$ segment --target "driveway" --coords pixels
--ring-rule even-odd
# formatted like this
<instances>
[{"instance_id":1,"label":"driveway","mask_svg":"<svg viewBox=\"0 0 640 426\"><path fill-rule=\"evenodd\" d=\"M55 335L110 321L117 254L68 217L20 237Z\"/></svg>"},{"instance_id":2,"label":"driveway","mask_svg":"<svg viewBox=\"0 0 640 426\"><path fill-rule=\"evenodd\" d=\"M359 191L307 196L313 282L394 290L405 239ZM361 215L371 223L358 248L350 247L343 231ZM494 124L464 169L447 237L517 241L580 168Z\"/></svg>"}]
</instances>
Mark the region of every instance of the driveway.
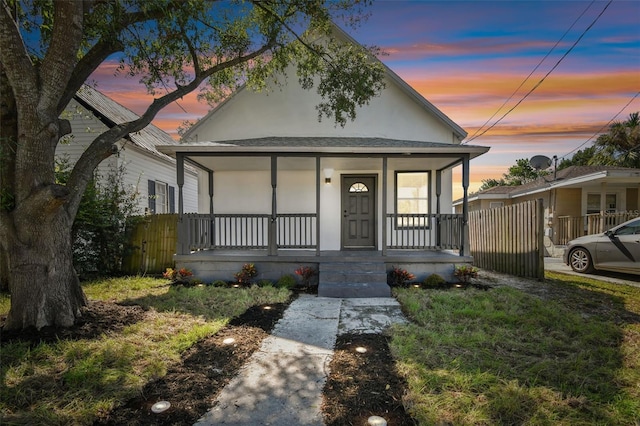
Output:
<instances>
[{"instance_id":1,"label":"driveway","mask_svg":"<svg viewBox=\"0 0 640 426\"><path fill-rule=\"evenodd\" d=\"M561 258L545 257L544 259L546 271L560 272L566 274L587 277L589 277L603 281L619 284L623 284L640 287L640 276L628 274L624 274L612 272L600 271L593 274L582 274L574 272L568 265L564 264Z\"/></svg>"}]
</instances>

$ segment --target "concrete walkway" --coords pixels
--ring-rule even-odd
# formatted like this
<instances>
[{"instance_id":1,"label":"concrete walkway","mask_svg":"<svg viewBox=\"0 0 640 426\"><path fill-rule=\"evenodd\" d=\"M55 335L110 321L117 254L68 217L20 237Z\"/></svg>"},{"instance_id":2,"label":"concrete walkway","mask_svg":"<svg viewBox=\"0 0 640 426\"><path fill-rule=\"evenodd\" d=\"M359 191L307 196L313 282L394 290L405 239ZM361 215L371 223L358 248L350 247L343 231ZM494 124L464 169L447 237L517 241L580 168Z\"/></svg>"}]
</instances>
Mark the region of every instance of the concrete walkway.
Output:
<instances>
[{"instance_id":1,"label":"concrete walkway","mask_svg":"<svg viewBox=\"0 0 640 426\"><path fill-rule=\"evenodd\" d=\"M302 295L289 306L269 337L264 340L261 349L257 350L233 380L222 391L211 409L195 425L324 425L321 410L322 392L328 373L328 369L337 335L347 333L381 333L389 324L405 322L397 300L390 298L336 299Z\"/></svg>"}]
</instances>

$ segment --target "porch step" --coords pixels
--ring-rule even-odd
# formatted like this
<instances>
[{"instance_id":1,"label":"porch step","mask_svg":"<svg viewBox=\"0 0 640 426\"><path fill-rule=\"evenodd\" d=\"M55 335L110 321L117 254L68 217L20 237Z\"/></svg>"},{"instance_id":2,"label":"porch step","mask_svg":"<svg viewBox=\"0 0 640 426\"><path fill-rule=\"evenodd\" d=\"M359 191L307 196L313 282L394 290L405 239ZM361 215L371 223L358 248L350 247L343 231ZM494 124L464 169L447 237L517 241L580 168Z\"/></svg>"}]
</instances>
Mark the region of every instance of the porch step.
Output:
<instances>
[{"instance_id":1,"label":"porch step","mask_svg":"<svg viewBox=\"0 0 640 426\"><path fill-rule=\"evenodd\" d=\"M325 297L348 298L381 297L391 297L390 287L386 283L387 278L385 262L331 262L329 263L320 263L319 268L319 279L318 296Z\"/></svg>"}]
</instances>

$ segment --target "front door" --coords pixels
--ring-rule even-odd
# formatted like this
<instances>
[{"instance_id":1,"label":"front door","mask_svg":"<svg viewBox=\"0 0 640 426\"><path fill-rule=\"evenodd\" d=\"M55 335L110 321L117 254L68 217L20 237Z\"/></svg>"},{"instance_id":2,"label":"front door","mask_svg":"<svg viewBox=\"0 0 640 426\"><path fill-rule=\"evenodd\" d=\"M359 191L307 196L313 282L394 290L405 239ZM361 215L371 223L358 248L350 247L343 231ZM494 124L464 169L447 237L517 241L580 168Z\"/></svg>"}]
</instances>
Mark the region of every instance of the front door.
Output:
<instances>
[{"instance_id":1,"label":"front door","mask_svg":"<svg viewBox=\"0 0 640 426\"><path fill-rule=\"evenodd\" d=\"M347 249L376 249L376 204L375 200L376 188L376 175L343 175L341 183L342 197L342 248Z\"/></svg>"}]
</instances>

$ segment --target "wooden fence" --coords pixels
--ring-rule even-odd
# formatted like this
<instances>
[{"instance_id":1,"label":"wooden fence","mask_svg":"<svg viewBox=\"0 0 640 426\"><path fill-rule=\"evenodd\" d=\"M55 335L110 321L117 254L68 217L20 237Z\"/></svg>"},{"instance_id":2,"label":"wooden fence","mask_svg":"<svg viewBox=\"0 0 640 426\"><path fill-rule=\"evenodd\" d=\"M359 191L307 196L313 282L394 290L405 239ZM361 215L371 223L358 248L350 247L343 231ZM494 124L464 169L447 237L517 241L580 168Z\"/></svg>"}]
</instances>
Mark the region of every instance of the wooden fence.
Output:
<instances>
[{"instance_id":1,"label":"wooden fence","mask_svg":"<svg viewBox=\"0 0 640 426\"><path fill-rule=\"evenodd\" d=\"M542 199L499 208L469 212L469 229L470 251L476 266L487 269L523 277L544 279L543 212Z\"/></svg>"},{"instance_id":2,"label":"wooden fence","mask_svg":"<svg viewBox=\"0 0 640 426\"><path fill-rule=\"evenodd\" d=\"M129 231L130 235L129 242L132 248L128 255L124 258L122 268L124 273L131 274L158 274L164 272L166 268L174 266L173 256L176 250L178 214L158 214L141 217L132 218Z\"/></svg>"}]
</instances>

